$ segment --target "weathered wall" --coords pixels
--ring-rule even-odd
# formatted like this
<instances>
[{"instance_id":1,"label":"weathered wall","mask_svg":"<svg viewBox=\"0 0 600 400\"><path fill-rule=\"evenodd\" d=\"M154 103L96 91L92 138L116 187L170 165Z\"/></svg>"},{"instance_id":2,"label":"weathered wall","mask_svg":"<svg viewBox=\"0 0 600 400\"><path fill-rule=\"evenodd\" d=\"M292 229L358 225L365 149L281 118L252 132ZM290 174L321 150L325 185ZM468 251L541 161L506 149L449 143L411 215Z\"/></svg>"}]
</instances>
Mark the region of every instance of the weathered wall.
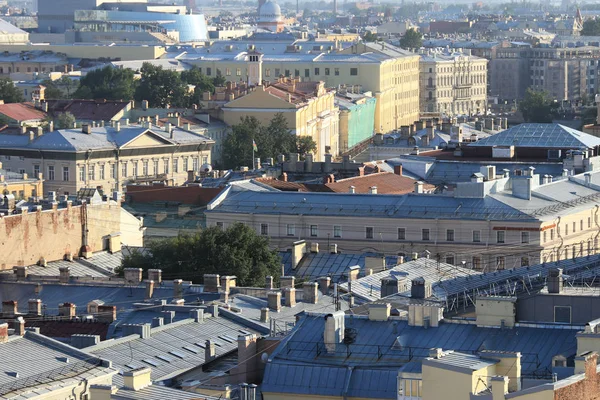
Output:
<instances>
[{"instance_id":1,"label":"weathered wall","mask_svg":"<svg viewBox=\"0 0 600 400\"><path fill-rule=\"evenodd\" d=\"M64 255L69 252L77 256L82 245L82 205L54 209L0 217L0 269L9 269L17 265L33 265L43 256L48 262L63 259ZM88 213L89 245L94 252L102 250L107 247L106 236L120 231L120 205L104 203L99 205L87 205Z\"/></svg>"},{"instance_id":2,"label":"weathered wall","mask_svg":"<svg viewBox=\"0 0 600 400\"><path fill-rule=\"evenodd\" d=\"M595 355L585 364L585 379L583 379L570 385L555 390L554 399L557 400L596 400L600 399L600 375L598 374L596 365L597 359L597 355Z\"/></svg>"}]
</instances>

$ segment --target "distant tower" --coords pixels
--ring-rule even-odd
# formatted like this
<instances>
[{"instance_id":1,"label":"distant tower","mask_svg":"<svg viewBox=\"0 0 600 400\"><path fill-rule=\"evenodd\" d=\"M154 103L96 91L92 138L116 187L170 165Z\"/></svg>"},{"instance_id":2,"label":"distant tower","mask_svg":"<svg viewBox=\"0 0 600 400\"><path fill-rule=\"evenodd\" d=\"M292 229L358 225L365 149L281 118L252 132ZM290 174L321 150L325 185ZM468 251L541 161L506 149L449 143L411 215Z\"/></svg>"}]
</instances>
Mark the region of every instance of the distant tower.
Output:
<instances>
[{"instance_id":1,"label":"distant tower","mask_svg":"<svg viewBox=\"0 0 600 400\"><path fill-rule=\"evenodd\" d=\"M246 59L248 63L248 73L247 82L249 86L253 86L262 85L262 62L263 54L260 53L254 50L252 50L247 53Z\"/></svg>"}]
</instances>

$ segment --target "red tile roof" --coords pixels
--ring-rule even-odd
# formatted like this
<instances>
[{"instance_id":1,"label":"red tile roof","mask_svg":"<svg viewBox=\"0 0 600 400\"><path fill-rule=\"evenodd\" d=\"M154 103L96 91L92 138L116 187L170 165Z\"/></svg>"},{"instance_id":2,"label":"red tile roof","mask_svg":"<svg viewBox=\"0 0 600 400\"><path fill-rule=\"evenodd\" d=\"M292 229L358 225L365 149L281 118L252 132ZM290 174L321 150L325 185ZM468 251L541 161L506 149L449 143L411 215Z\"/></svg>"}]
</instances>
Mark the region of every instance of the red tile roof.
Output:
<instances>
[{"instance_id":1,"label":"red tile roof","mask_svg":"<svg viewBox=\"0 0 600 400\"><path fill-rule=\"evenodd\" d=\"M129 101L97 100L45 100L48 104L48 110L52 115L68 112L74 115L77 120L102 121L108 121L113 118L129 104Z\"/></svg>"},{"instance_id":2,"label":"red tile roof","mask_svg":"<svg viewBox=\"0 0 600 400\"><path fill-rule=\"evenodd\" d=\"M16 121L42 120L46 117L46 113L40 110L36 109L32 103L12 103L8 104L0 104L0 114L4 115L9 118Z\"/></svg>"},{"instance_id":3,"label":"red tile roof","mask_svg":"<svg viewBox=\"0 0 600 400\"><path fill-rule=\"evenodd\" d=\"M268 185L276 189L283 191L306 192L310 192L304 184L296 182L291 182L278 180L271 178L256 178L255 181Z\"/></svg>"},{"instance_id":4,"label":"red tile roof","mask_svg":"<svg viewBox=\"0 0 600 400\"><path fill-rule=\"evenodd\" d=\"M350 186L355 186L355 193L369 193L370 187L377 186L377 194L406 194L414 191L414 186L415 180L411 178L394 174L390 172L377 173L344 179L338 181L333 183L329 183L325 185L334 192L342 193L349 192ZM436 187L429 184L424 184L424 191L430 191Z\"/></svg>"}]
</instances>

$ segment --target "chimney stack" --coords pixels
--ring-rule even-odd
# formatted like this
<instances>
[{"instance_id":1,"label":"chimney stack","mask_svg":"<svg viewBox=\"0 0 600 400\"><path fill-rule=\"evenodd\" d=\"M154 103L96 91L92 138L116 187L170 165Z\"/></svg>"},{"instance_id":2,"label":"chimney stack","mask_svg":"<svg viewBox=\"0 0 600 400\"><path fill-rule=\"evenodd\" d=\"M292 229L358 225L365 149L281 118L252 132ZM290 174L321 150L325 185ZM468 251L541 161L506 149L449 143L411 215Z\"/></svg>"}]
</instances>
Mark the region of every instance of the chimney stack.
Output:
<instances>
[{"instance_id":1,"label":"chimney stack","mask_svg":"<svg viewBox=\"0 0 600 400\"><path fill-rule=\"evenodd\" d=\"M411 285L411 298L420 299L425 299L429 298L432 294L431 288L431 284L422 277L419 277L412 280Z\"/></svg>"},{"instance_id":2,"label":"chimney stack","mask_svg":"<svg viewBox=\"0 0 600 400\"><path fill-rule=\"evenodd\" d=\"M303 284L303 299L305 303L316 304L318 303L318 284L315 282L307 282Z\"/></svg>"},{"instance_id":3,"label":"chimney stack","mask_svg":"<svg viewBox=\"0 0 600 400\"><path fill-rule=\"evenodd\" d=\"M281 292L277 291L272 291L268 293L268 308L273 311L278 313L281 309Z\"/></svg>"},{"instance_id":4,"label":"chimney stack","mask_svg":"<svg viewBox=\"0 0 600 400\"><path fill-rule=\"evenodd\" d=\"M2 301L2 313L4 317L13 317L17 315L18 313L18 302L13 300Z\"/></svg>"},{"instance_id":5,"label":"chimney stack","mask_svg":"<svg viewBox=\"0 0 600 400\"><path fill-rule=\"evenodd\" d=\"M267 307L263 307L265 308L261 308L261 312L260 319L261 322L265 323L269 321L269 308Z\"/></svg>"},{"instance_id":6,"label":"chimney stack","mask_svg":"<svg viewBox=\"0 0 600 400\"><path fill-rule=\"evenodd\" d=\"M273 280L274 282L273 276L266 276L265 283L265 289L268 291L273 289Z\"/></svg>"},{"instance_id":7,"label":"chimney stack","mask_svg":"<svg viewBox=\"0 0 600 400\"><path fill-rule=\"evenodd\" d=\"M295 277L293 276L281 276L280 279L280 286L282 289L285 288L294 288L295 286Z\"/></svg>"},{"instance_id":8,"label":"chimney stack","mask_svg":"<svg viewBox=\"0 0 600 400\"><path fill-rule=\"evenodd\" d=\"M292 287L289 287L284 289L285 297L285 306L288 307L294 307L296 304L296 289Z\"/></svg>"},{"instance_id":9,"label":"chimney stack","mask_svg":"<svg viewBox=\"0 0 600 400\"><path fill-rule=\"evenodd\" d=\"M206 340L205 345L205 363L206 363L215 359L216 357L216 348L214 343L209 339L210 340Z\"/></svg>"},{"instance_id":10,"label":"chimney stack","mask_svg":"<svg viewBox=\"0 0 600 400\"><path fill-rule=\"evenodd\" d=\"M175 299L179 299L183 297L183 280L179 279L177 279L173 281L174 289L173 296Z\"/></svg>"},{"instance_id":11,"label":"chimney stack","mask_svg":"<svg viewBox=\"0 0 600 400\"><path fill-rule=\"evenodd\" d=\"M154 281L152 280L148 280L150 281L146 281L146 294L145 298L148 299L152 299L154 290Z\"/></svg>"},{"instance_id":12,"label":"chimney stack","mask_svg":"<svg viewBox=\"0 0 600 400\"><path fill-rule=\"evenodd\" d=\"M34 316L41 316L42 314L42 303L40 299L29 299L28 302L28 314Z\"/></svg>"},{"instance_id":13,"label":"chimney stack","mask_svg":"<svg viewBox=\"0 0 600 400\"><path fill-rule=\"evenodd\" d=\"M9 342L8 341L8 324L6 323L0 323L0 344Z\"/></svg>"},{"instance_id":14,"label":"chimney stack","mask_svg":"<svg viewBox=\"0 0 600 400\"><path fill-rule=\"evenodd\" d=\"M322 294L327 295L329 294L329 289L331 282L331 278L329 277L319 277L318 280L319 290L320 290Z\"/></svg>"},{"instance_id":15,"label":"chimney stack","mask_svg":"<svg viewBox=\"0 0 600 400\"><path fill-rule=\"evenodd\" d=\"M548 293L552 293L557 294L562 292L563 288L563 270L560 268L554 268L549 271L547 282Z\"/></svg>"},{"instance_id":16,"label":"chimney stack","mask_svg":"<svg viewBox=\"0 0 600 400\"><path fill-rule=\"evenodd\" d=\"M72 303L66 302L65 303L61 303L58 308L59 310L59 316L66 317L68 317L68 319L73 319L76 315L76 305Z\"/></svg>"}]
</instances>

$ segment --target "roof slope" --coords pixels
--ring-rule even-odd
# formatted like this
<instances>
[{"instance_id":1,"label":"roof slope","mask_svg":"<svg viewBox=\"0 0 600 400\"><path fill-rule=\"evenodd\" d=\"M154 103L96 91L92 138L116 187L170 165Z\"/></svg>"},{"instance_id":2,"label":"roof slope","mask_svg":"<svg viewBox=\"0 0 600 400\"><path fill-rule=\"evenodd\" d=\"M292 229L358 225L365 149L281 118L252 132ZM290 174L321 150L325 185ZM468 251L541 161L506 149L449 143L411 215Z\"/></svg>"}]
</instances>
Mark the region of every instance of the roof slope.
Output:
<instances>
[{"instance_id":1,"label":"roof slope","mask_svg":"<svg viewBox=\"0 0 600 400\"><path fill-rule=\"evenodd\" d=\"M383 172L344 179L331 183L324 184L334 192L348 193L351 186L355 186L355 193L369 193L371 187L376 186L378 194L404 194L413 192L415 180L411 178L399 175L389 172ZM425 183L424 188L430 190L436 187Z\"/></svg>"},{"instance_id":2,"label":"roof slope","mask_svg":"<svg viewBox=\"0 0 600 400\"><path fill-rule=\"evenodd\" d=\"M42 120L46 117L46 113L35 108L32 103L10 103L8 104L0 104L0 114L4 115L9 118L16 121Z\"/></svg>"},{"instance_id":3,"label":"roof slope","mask_svg":"<svg viewBox=\"0 0 600 400\"><path fill-rule=\"evenodd\" d=\"M496 134L473 143L469 144L470 147L514 146L519 147L566 148L578 149L583 148L592 148L596 146L600 146L600 138L585 133L559 124L550 123L546 124L540 123L525 123L510 128Z\"/></svg>"}]
</instances>

